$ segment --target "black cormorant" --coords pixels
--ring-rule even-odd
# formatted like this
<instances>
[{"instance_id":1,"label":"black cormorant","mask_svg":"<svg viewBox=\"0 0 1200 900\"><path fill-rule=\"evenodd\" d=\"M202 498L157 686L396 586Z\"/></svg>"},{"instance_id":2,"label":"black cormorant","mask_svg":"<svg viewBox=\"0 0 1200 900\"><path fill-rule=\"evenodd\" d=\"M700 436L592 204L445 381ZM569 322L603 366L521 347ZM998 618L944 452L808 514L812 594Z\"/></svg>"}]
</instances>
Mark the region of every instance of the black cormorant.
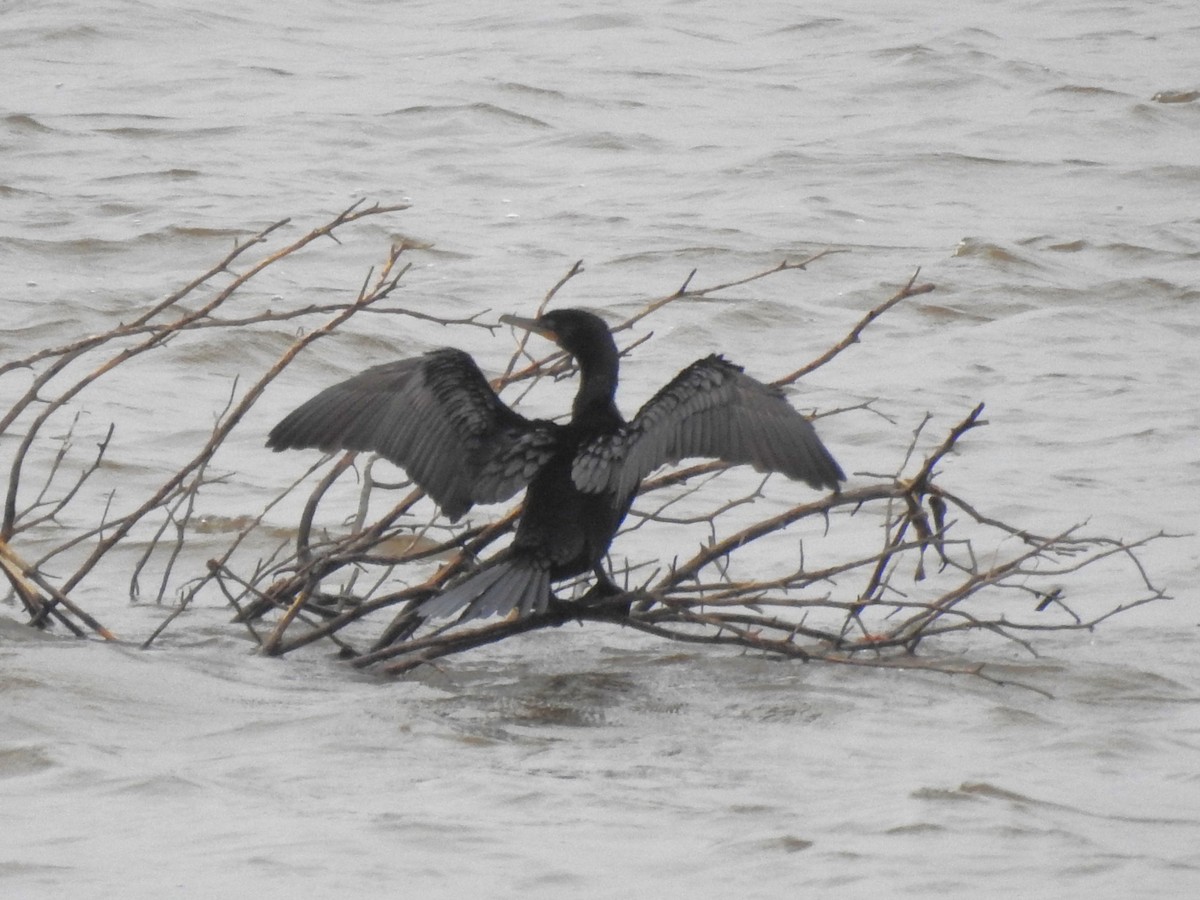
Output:
<instances>
[{"instance_id":1,"label":"black cormorant","mask_svg":"<svg viewBox=\"0 0 1200 900\"><path fill-rule=\"evenodd\" d=\"M425 617L446 617L465 609L462 619L497 614L543 612L549 604L551 583L593 571L598 593L618 592L602 566L611 541L629 509L641 480L662 464L690 457L710 457L780 473L816 488L837 489L845 474L818 438L811 424L785 401L781 389L761 383L716 354L688 365L626 422L614 403L620 355L605 322L590 312L566 309L547 312L535 320L503 315L501 321L551 339L576 360L581 377L569 423L525 419L499 399L470 355L453 348L439 348L416 358L376 366L322 392L287 416L269 433L268 446L275 450L312 447L328 452L339 449L375 451L407 471L451 520L458 520L473 504L503 501L526 487L524 506L510 551L488 566L421 605Z\"/></svg>"}]
</instances>

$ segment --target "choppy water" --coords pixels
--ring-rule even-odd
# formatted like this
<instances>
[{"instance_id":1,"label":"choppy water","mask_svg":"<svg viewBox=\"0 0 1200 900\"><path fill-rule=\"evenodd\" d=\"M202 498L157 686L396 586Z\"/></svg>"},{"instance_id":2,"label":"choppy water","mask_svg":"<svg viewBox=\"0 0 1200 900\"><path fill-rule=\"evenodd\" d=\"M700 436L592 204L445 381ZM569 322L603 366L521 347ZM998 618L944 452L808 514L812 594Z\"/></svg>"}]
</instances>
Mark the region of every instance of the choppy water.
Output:
<instances>
[{"instance_id":1,"label":"choppy water","mask_svg":"<svg viewBox=\"0 0 1200 900\"><path fill-rule=\"evenodd\" d=\"M328 300L349 291L400 234L431 244L406 279L404 300L426 310L526 309L579 257L588 267L561 299L622 312L675 287L693 267L711 284L831 245L851 251L718 301L665 310L650 351L628 364L621 400L631 410L678 364L718 348L765 377L810 360L919 266L939 290L891 313L852 351L805 382L803 405L828 407L871 397L904 427L929 410L943 429L985 399L991 426L971 439L945 477L1031 529L1081 522L1114 536L1191 532L1146 552L1149 570L1177 599L1140 610L1089 636L1047 637L1039 662L1011 656L1022 678L1055 696L912 673L831 670L671 649L616 632L566 630L480 653L403 684L379 684L316 652L280 662L253 656L219 604L197 610L151 653L30 634L0 608L0 779L4 792L0 884L6 896L322 895L531 896L773 896L836 890L843 896L1188 896L1200 887L1200 677L1196 676L1200 431L1195 349L1200 330L1200 105L1194 57L1200 34L1190 3L845 3L522 5L346 2L209 8L177 3L50 3L0 7L0 353L7 357L123 318L207 268L238 236L289 215L294 237L361 196L413 206L271 276L261 295ZM149 479L206 426L146 412L224 396L232 373L273 359L285 335L267 333L142 364L134 392L93 415L93 430L120 414L128 479ZM234 491L263 491L291 475L260 446L271 419L316 386L373 361L452 339L495 367L510 352L507 341L405 322L399 334L356 333L314 350L234 437ZM867 415L827 420L821 429L849 471L891 471L908 434ZM150 632L164 611L127 604L123 585L112 595L93 585L84 604L131 640ZM1087 579L1078 589L1110 601L1118 587Z\"/></svg>"}]
</instances>

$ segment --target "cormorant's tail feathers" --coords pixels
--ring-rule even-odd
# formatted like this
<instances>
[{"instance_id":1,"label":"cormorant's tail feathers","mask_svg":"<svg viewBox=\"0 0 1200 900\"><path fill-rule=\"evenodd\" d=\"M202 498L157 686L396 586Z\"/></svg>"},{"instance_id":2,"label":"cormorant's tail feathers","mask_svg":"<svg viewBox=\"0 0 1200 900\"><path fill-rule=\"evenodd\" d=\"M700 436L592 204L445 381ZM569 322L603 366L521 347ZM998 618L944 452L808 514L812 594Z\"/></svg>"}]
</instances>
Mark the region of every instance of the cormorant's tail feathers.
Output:
<instances>
[{"instance_id":1,"label":"cormorant's tail feathers","mask_svg":"<svg viewBox=\"0 0 1200 900\"><path fill-rule=\"evenodd\" d=\"M505 616L516 610L523 616L533 612L544 612L548 606L550 593L550 579L548 570L523 559L511 559L493 565L455 585L421 605L420 612L427 618L448 618L465 609L459 620L464 621L496 615Z\"/></svg>"}]
</instances>

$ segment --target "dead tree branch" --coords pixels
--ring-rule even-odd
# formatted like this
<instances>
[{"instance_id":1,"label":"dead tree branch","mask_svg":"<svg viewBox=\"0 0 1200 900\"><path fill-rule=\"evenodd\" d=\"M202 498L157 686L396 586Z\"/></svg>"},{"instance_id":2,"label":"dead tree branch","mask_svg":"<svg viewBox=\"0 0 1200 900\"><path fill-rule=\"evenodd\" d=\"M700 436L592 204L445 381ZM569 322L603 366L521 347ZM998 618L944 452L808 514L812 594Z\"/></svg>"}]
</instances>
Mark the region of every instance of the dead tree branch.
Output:
<instances>
[{"instance_id":1,"label":"dead tree branch","mask_svg":"<svg viewBox=\"0 0 1200 900\"><path fill-rule=\"evenodd\" d=\"M404 209L359 203L234 272L250 251L280 238L286 218L250 235L198 277L109 331L61 342L0 366L0 378L28 369L32 377L0 419L0 430L13 434L0 538L0 567L31 624L114 637L79 605L79 595L105 560L125 564L135 602L143 574L154 569L154 601L174 608L141 646L150 646L194 604L208 599L231 609L264 654L283 655L326 644L357 666L395 675L515 636L578 622L594 627L624 627L664 640L723 647L805 662L908 668L975 676L1003 684L983 663L963 665L938 650L965 634L984 635L1034 654L1039 633L1091 629L1120 612L1166 597L1142 564L1140 552L1163 533L1128 542L1086 534L1082 524L1042 536L987 514L961 491L943 488L940 475L973 430L985 425L980 403L937 440L928 438L929 416L897 448L894 472L860 476L845 490L761 512L776 483L756 475L748 481L718 462L687 465L648 478L610 561L627 592L600 600L570 598L577 585L562 585L546 613L502 621L424 622L419 603L503 550L518 520L518 509L453 525L442 518L410 483L387 485L365 465L348 514L334 519L329 508L346 506L355 453L322 462L252 508L205 513L206 499L229 480L214 460L270 384L310 346L359 315L384 314L449 326L496 329L477 313L448 318L389 302L408 270L403 242L343 302L238 308L245 287L326 236L333 240L354 222ZM111 424L82 461L78 406L124 364L148 352L168 352L181 334L216 335L290 322L313 323L254 378L235 381L223 407L195 412L212 417L200 440L138 498L99 483L116 452L119 423ZM675 290L647 301L615 329L630 332L621 353L632 354L650 334L639 327L670 303L703 297L807 267L834 251L826 250L743 276L697 287L695 270ZM818 356L775 381L788 386L852 348L878 319L934 285L918 282L919 270ZM522 335L494 387L513 394L570 371L562 355L531 356ZM1125 580L1115 600L1074 593L1072 582L1101 565ZM191 547L204 522L225 523L223 543L201 555ZM580 260L541 299L538 312L585 271ZM864 413L895 423L871 402L846 407L845 415ZM667 565L643 547L679 546L679 556ZM295 522L271 523L289 503L302 507ZM46 438L47 423L73 416L58 438ZM47 574L52 558L63 574Z\"/></svg>"}]
</instances>

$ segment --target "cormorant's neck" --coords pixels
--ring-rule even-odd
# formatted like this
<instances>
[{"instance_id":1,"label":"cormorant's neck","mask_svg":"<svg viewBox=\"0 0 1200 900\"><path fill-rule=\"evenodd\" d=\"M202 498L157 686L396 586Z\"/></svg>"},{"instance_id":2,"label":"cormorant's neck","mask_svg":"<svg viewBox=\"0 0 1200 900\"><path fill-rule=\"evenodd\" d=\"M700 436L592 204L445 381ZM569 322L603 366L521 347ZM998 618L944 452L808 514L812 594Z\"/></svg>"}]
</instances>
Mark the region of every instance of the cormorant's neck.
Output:
<instances>
[{"instance_id":1,"label":"cormorant's neck","mask_svg":"<svg viewBox=\"0 0 1200 900\"><path fill-rule=\"evenodd\" d=\"M615 343L606 335L607 340L595 343L576 355L581 377L580 386L573 404L573 420L577 421L599 414L617 413L614 400L619 375L619 356Z\"/></svg>"}]
</instances>

